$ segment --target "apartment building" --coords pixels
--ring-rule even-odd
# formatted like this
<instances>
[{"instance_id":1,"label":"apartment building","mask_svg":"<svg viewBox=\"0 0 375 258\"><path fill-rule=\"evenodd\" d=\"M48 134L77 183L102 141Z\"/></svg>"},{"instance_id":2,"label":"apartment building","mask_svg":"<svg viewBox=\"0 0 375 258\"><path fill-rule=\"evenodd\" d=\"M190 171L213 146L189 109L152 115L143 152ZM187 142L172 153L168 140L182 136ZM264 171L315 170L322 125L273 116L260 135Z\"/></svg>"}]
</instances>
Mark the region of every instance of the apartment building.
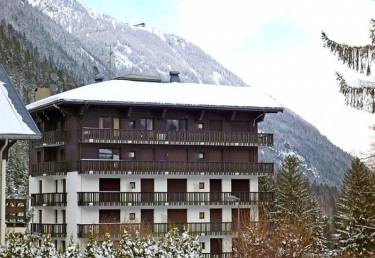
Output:
<instances>
[{"instance_id":1,"label":"apartment building","mask_svg":"<svg viewBox=\"0 0 375 258\"><path fill-rule=\"evenodd\" d=\"M124 229L133 230L160 236L173 227L189 230L191 234L198 234L204 251L208 256L226 254L232 252L232 240L239 226L259 219L258 206L273 199L272 193L258 191L258 178L275 172L272 161L259 161L258 149L273 146L273 134L258 132L258 125L268 113L282 112L282 108L274 99L249 87L240 87L182 83L163 83L153 80L129 77L92 84L61 93L30 104L28 108L43 135L43 140L33 142L30 154L30 186L31 204L35 210L30 227L32 232L50 234L62 249L70 236L83 244L91 233L100 235L109 231L114 239L119 238Z\"/></svg>"}]
</instances>

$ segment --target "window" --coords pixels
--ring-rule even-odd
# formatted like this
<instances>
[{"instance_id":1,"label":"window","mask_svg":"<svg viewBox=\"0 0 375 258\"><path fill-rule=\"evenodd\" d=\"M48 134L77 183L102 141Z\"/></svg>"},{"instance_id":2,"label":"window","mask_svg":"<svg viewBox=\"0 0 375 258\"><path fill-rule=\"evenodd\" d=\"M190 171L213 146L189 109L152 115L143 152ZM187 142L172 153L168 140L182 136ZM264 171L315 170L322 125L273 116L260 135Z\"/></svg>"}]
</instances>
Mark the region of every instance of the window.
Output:
<instances>
[{"instance_id":1,"label":"window","mask_svg":"<svg viewBox=\"0 0 375 258\"><path fill-rule=\"evenodd\" d=\"M140 126L142 130L151 131L153 130L153 120L151 119L146 118L142 118L141 120L140 118Z\"/></svg>"},{"instance_id":2,"label":"window","mask_svg":"<svg viewBox=\"0 0 375 258\"><path fill-rule=\"evenodd\" d=\"M102 129L120 129L120 119L116 117L100 117L99 120L99 128Z\"/></svg>"},{"instance_id":3,"label":"window","mask_svg":"<svg viewBox=\"0 0 375 258\"><path fill-rule=\"evenodd\" d=\"M130 189L135 189L136 188L136 184L137 183L133 182L128 183L130 184Z\"/></svg>"},{"instance_id":4,"label":"window","mask_svg":"<svg viewBox=\"0 0 375 258\"><path fill-rule=\"evenodd\" d=\"M205 213L203 212L199 212L199 219L204 219L205 217Z\"/></svg>"},{"instance_id":5,"label":"window","mask_svg":"<svg viewBox=\"0 0 375 258\"><path fill-rule=\"evenodd\" d=\"M201 242L201 249L204 250L205 248L205 242Z\"/></svg>"},{"instance_id":6,"label":"window","mask_svg":"<svg viewBox=\"0 0 375 258\"><path fill-rule=\"evenodd\" d=\"M132 121L129 121L127 125L128 125L128 129L135 129L136 127L136 122L134 120L130 120Z\"/></svg>"},{"instance_id":7,"label":"window","mask_svg":"<svg viewBox=\"0 0 375 258\"><path fill-rule=\"evenodd\" d=\"M98 154L99 159L105 159L116 160L120 160L120 151L119 149L101 148L100 147Z\"/></svg>"},{"instance_id":8,"label":"window","mask_svg":"<svg viewBox=\"0 0 375 258\"><path fill-rule=\"evenodd\" d=\"M57 194L58 190L58 180L55 180L55 191Z\"/></svg>"},{"instance_id":9,"label":"window","mask_svg":"<svg viewBox=\"0 0 375 258\"><path fill-rule=\"evenodd\" d=\"M198 123L197 126L198 131L199 130L203 130L204 128L204 124L202 123Z\"/></svg>"},{"instance_id":10,"label":"window","mask_svg":"<svg viewBox=\"0 0 375 258\"><path fill-rule=\"evenodd\" d=\"M129 152L128 153L128 159L135 159L135 151L131 151Z\"/></svg>"},{"instance_id":11,"label":"window","mask_svg":"<svg viewBox=\"0 0 375 258\"><path fill-rule=\"evenodd\" d=\"M199 152L197 156L198 156L198 160L202 160L206 157L205 156L204 152Z\"/></svg>"},{"instance_id":12,"label":"window","mask_svg":"<svg viewBox=\"0 0 375 258\"><path fill-rule=\"evenodd\" d=\"M167 131L185 131L186 129L186 120L168 119L166 123L166 127Z\"/></svg>"},{"instance_id":13,"label":"window","mask_svg":"<svg viewBox=\"0 0 375 258\"><path fill-rule=\"evenodd\" d=\"M56 225L58 222L58 210L54 210L55 222Z\"/></svg>"},{"instance_id":14,"label":"window","mask_svg":"<svg viewBox=\"0 0 375 258\"><path fill-rule=\"evenodd\" d=\"M129 220L135 220L135 213L129 213Z\"/></svg>"},{"instance_id":15,"label":"window","mask_svg":"<svg viewBox=\"0 0 375 258\"><path fill-rule=\"evenodd\" d=\"M205 187L205 183L203 182L199 182L199 189L204 189Z\"/></svg>"}]
</instances>

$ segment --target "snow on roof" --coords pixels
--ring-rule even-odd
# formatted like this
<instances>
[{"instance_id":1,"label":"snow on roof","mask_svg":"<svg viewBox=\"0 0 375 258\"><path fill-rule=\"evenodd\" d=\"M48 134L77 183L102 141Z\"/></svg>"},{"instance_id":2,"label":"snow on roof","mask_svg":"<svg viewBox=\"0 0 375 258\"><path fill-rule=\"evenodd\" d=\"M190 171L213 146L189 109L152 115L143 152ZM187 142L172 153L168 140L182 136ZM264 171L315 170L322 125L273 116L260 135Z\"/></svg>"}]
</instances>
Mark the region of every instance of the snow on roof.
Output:
<instances>
[{"instance_id":1,"label":"snow on roof","mask_svg":"<svg viewBox=\"0 0 375 258\"><path fill-rule=\"evenodd\" d=\"M189 83L163 83L139 82L124 80L112 80L85 86L54 95L30 104L26 107L31 111L39 109L55 104L64 102L75 103L90 103L113 104L148 105L155 105L212 108L250 110L259 110L267 112L275 112L282 111L282 106L270 96L260 92L251 87L244 87L213 85Z\"/></svg>"},{"instance_id":2,"label":"snow on roof","mask_svg":"<svg viewBox=\"0 0 375 258\"><path fill-rule=\"evenodd\" d=\"M40 138L40 133L32 118L29 113L26 109L20 97L11 82L3 66L0 63L0 139L35 139Z\"/></svg>"}]
</instances>

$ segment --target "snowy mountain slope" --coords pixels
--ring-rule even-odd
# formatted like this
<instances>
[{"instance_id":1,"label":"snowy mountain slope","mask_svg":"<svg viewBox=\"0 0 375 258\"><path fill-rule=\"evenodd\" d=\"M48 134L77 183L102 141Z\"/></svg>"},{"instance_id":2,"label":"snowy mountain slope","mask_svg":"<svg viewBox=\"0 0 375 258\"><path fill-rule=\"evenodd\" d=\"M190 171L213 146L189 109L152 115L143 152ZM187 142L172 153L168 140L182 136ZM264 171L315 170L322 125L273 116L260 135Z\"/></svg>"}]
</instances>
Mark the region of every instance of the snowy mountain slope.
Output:
<instances>
[{"instance_id":1,"label":"snowy mountain slope","mask_svg":"<svg viewBox=\"0 0 375 258\"><path fill-rule=\"evenodd\" d=\"M94 53L96 57L100 62L109 66L109 46L111 46L113 53L113 72L118 75L130 73L144 73L156 75L161 75L164 80L168 79L169 71L174 70L180 71L183 80L196 82L216 84L243 85L243 81L221 65L195 45L177 36L160 32L154 29L135 27L125 23L119 22L113 18L103 15L88 11L79 3L75 0L28 0L32 5L39 9L62 27L79 39L90 53Z\"/></svg>"},{"instance_id":2,"label":"snowy mountain slope","mask_svg":"<svg viewBox=\"0 0 375 258\"><path fill-rule=\"evenodd\" d=\"M2 0L1 5L8 5L7 10L0 9L0 20L3 16L20 31L50 59L72 71L77 71L80 81L92 79L91 65L96 64L108 75L108 68L109 44L111 45L115 56L116 72L119 76L128 73L161 74L166 81L168 72L172 70L180 70L183 81L188 82L199 82L215 84L244 85L241 79L226 69L196 46L177 36L161 33L155 30L134 27L125 23L121 23L108 16L96 14L87 10L75 0L29 0L34 8L25 1L17 0ZM318 130L287 109L284 114L268 115L260 130L275 133L275 148L269 150L263 149L261 159L267 161L272 160L281 161L286 154L293 153L300 156L305 173L312 181L322 182L335 185L340 183L344 173L350 162L351 157L328 141L328 139L320 134ZM10 17L6 17L6 12L12 13ZM28 25L32 19L34 26Z\"/></svg>"}]
</instances>

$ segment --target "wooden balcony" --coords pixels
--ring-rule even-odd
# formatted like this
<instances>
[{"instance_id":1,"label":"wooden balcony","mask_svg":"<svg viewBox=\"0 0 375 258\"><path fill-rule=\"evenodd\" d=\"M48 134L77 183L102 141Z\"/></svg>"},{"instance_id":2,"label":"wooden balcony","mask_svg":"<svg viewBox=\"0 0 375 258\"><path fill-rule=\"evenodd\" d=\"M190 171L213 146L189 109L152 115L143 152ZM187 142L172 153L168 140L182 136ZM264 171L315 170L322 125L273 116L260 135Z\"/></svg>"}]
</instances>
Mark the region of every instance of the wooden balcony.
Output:
<instances>
[{"instance_id":1,"label":"wooden balcony","mask_svg":"<svg viewBox=\"0 0 375 258\"><path fill-rule=\"evenodd\" d=\"M190 192L175 192L171 193L165 192L155 192L151 193L139 192L78 192L78 205L81 206L154 206L163 205L176 206L199 205L238 205L238 201L233 201L233 196L240 197L240 205L251 205L261 203L267 203L273 200L273 192Z\"/></svg>"},{"instance_id":2,"label":"wooden balcony","mask_svg":"<svg viewBox=\"0 0 375 258\"><path fill-rule=\"evenodd\" d=\"M54 238L65 238L67 235L67 231L66 224L45 224L35 223L31 223L30 226L31 233L38 234L49 235Z\"/></svg>"},{"instance_id":3,"label":"wooden balcony","mask_svg":"<svg viewBox=\"0 0 375 258\"><path fill-rule=\"evenodd\" d=\"M65 144L66 135L66 131L54 130L52 131L47 131L42 133L42 139L34 141L32 141L32 145L34 148L47 147L51 147L60 146Z\"/></svg>"},{"instance_id":4,"label":"wooden balcony","mask_svg":"<svg viewBox=\"0 0 375 258\"><path fill-rule=\"evenodd\" d=\"M152 175L158 174L163 175L263 175L272 174L274 171L274 167L273 163L252 163L230 162L196 162L174 161L145 161L123 160L90 160L86 159L80 161L79 167L80 169L80 173L87 174L129 174Z\"/></svg>"},{"instance_id":5,"label":"wooden balcony","mask_svg":"<svg viewBox=\"0 0 375 258\"><path fill-rule=\"evenodd\" d=\"M68 172L70 167L68 162L59 162L55 161L57 162L44 162L30 165L30 172L31 176L38 176L57 175L64 175Z\"/></svg>"},{"instance_id":6,"label":"wooden balcony","mask_svg":"<svg viewBox=\"0 0 375 258\"><path fill-rule=\"evenodd\" d=\"M31 194L31 206L66 206L67 200L67 193L40 193L36 194Z\"/></svg>"},{"instance_id":7,"label":"wooden balcony","mask_svg":"<svg viewBox=\"0 0 375 258\"><path fill-rule=\"evenodd\" d=\"M6 199L6 207L5 211L6 213L5 215L6 223L8 227L23 227L26 225L27 219L26 215L27 209L27 200L25 199Z\"/></svg>"},{"instance_id":8,"label":"wooden balcony","mask_svg":"<svg viewBox=\"0 0 375 258\"><path fill-rule=\"evenodd\" d=\"M82 128L81 137L81 141L85 143L108 143L131 144L159 144L182 145L198 145L221 146L273 146L273 135L261 133L239 132L207 131L170 131L166 132L158 131L117 130L107 129L91 128Z\"/></svg>"},{"instance_id":9,"label":"wooden balcony","mask_svg":"<svg viewBox=\"0 0 375 258\"><path fill-rule=\"evenodd\" d=\"M208 222L201 223L156 223L152 224L140 223L128 223L124 224L118 223L110 223L88 224L78 224L78 238L89 238L92 234L101 236L105 234L105 233L109 233L113 239L119 239L122 233L126 230L129 232L135 232L137 231L143 234L152 234L157 236L161 236L169 231L174 228L178 228L181 230L188 230L191 234L196 235L204 235L213 236L226 235L230 235L234 234L234 229L231 222L212 223Z\"/></svg>"}]
</instances>

